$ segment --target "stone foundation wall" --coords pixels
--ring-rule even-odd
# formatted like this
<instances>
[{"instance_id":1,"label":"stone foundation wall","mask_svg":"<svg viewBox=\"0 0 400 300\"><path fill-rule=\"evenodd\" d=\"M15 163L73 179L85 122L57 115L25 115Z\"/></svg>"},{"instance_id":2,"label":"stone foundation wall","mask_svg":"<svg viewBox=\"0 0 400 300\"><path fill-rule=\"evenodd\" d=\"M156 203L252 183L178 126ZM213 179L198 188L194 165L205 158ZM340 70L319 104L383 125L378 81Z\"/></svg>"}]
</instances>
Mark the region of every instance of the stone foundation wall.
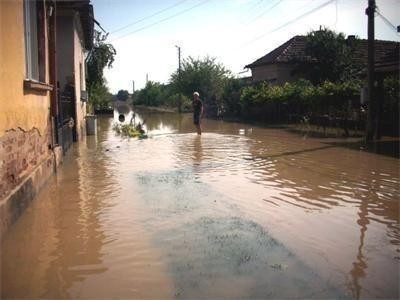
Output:
<instances>
[{"instance_id":1,"label":"stone foundation wall","mask_svg":"<svg viewBox=\"0 0 400 300\"><path fill-rule=\"evenodd\" d=\"M29 131L25 131L18 128L16 129L8 130L0 139L0 200L19 184L23 181L25 177L29 175L32 170L38 166L47 156L52 153L49 131L47 130L45 134L41 135L38 130L34 128Z\"/></svg>"},{"instance_id":2,"label":"stone foundation wall","mask_svg":"<svg viewBox=\"0 0 400 300\"><path fill-rule=\"evenodd\" d=\"M56 160L54 153L51 149L51 140L50 131L46 130L45 134L40 134L38 130L34 128L28 131L18 128L9 130L0 138L0 240L11 224L13 224L33 199L48 178L54 173Z\"/></svg>"}]
</instances>

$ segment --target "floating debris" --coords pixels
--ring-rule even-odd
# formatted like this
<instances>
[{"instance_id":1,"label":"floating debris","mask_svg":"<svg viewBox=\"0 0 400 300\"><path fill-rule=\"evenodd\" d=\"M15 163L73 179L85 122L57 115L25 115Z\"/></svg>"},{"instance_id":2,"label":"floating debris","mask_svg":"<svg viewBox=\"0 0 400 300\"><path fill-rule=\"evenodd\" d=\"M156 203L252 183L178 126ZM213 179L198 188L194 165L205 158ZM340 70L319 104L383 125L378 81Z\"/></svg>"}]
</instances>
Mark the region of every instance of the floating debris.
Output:
<instances>
[{"instance_id":1,"label":"floating debris","mask_svg":"<svg viewBox=\"0 0 400 300\"><path fill-rule=\"evenodd\" d=\"M117 134L122 136L123 137L131 137L135 138L136 137L140 139L144 139L148 137L141 125L139 122L139 124L135 126L132 124L114 124L113 129Z\"/></svg>"},{"instance_id":2,"label":"floating debris","mask_svg":"<svg viewBox=\"0 0 400 300\"><path fill-rule=\"evenodd\" d=\"M278 270L284 270L288 268L288 265L282 264L274 264L270 265L270 267Z\"/></svg>"}]
</instances>

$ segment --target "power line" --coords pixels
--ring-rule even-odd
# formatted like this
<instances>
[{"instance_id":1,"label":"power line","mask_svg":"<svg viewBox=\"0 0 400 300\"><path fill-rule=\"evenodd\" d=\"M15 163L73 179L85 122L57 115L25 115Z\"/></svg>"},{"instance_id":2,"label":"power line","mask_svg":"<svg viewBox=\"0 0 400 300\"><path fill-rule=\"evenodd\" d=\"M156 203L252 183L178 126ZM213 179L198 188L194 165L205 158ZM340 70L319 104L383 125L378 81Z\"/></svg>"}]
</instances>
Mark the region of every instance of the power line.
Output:
<instances>
[{"instance_id":1,"label":"power line","mask_svg":"<svg viewBox=\"0 0 400 300\"><path fill-rule=\"evenodd\" d=\"M116 38L113 40L111 41L114 41L123 38L127 36L138 32L151 27L168 20L182 14L206 3L210 1L211 0L206 0L191 7L187 9L181 11L177 13L165 18L153 23L126 34Z\"/></svg>"},{"instance_id":2,"label":"power line","mask_svg":"<svg viewBox=\"0 0 400 300\"><path fill-rule=\"evenodd\" d=\"M250 24L257 20L261 17L269 12L283 1L284 0L279 0L279 1L270 7L255 18L248 23L249 24Z\"/></svg>"},{"instance_id":3,"label":"power line","mask_svg":"<svg viewBox=\"0 0 400 300\"><path fill-rule=\"evenodd\" d=\"M152 14L142 18L134 22L121 27L111 32L111 34L113 34L131 26L141 22L149 18L153 17L177 6L188 0L183 0L181 1L180 1L171 6L165 8Z\"/></svg>"},{"instance_id":4,"label":"power line","mask_svg":"<svg viewBox=\"0 0 400 300\"><path fill-rule=\"evenodd\" d=\"M337 0L329 0L321 5L299 16L292 20L287 22L282 25L281 25L276 28L265 33L246 43L245 45L252 43L266 36L271 33L275 32L291 24L296 22L305 17L319 10Z\"/></svg>"},{"instance_id":5,"label":"power line","mask_svg":"<svg viewBox=\"0 0 400 300\"><path fill-rule=\"evenodd\" d=\"M394 25L385 17L377 10L376 11L377 15L381 17L381 18L384 22L387 25L391 28L397 33L397 27Z\"/></svg>"},{"instance_id":6,"label":"power line","mask_svg":"<svg viewBox=\"0 0 400 300\"><path fill-rule=\"evenodd\" d=\"M264 1L265 0L259 0L254 4L248 9L247 9L245 13L248 13L254 10L258 5ZM244 11L241 11L241 13L244 13ZM242 19L244 19L243 17Z\"/></svg>"},{"instance_id":7,"label":"power line","mask_svg":"<svg viewBox=\"0 0 400 300\"><path fill-rule=\"evenodd\" d=\"M241 15L240 20L241 23L245 23L242 21L244 21L248 18L244 15L247 14L253 11L258 5L264 1L265 0L258 0L257 3L254 4L248 9L244 12L245 11L241 11Z\"/></svg>"},{"instance_id":8,"label":"power line","mask_svg":"<svg viewBox=\"0 0 400 300\"><path fill-rule=\"evenodd\" d=\"M262 2L265 0L259 0L258 2L251 7L248 11L250 11L254 9L256 7Z\"/></svg>"},{"instance_id":9,"label":"power line","mask_svg":"<svg viewBox=\"0 0 400 300\"><path fill-rule=\"evenodd\" d=\"M335 0L335 22L334 24L335 30L337 25L338 19L338 0Z\"/></svg>"}]
</instances>

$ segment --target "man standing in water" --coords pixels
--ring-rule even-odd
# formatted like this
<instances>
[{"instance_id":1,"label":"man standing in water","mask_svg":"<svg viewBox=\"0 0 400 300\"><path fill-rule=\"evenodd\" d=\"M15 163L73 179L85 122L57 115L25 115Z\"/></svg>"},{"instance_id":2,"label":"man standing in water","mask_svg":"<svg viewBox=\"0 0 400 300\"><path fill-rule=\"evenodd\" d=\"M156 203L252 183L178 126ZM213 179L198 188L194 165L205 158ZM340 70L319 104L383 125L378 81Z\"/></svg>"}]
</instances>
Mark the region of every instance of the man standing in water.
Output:
<instances>
[{"instance_id":1,"label":"man standing in water","mask_svg":"<svg viewBox=\"0 0 400 300\"><path fill-rule=\"evenodd\" d=\"M193 95L193 111L194 125L196 126L198 135L201 135L202 132L201 127L201 119L203 115L203 104L199 97L199 93L198 92L194 92Z\"/></svg>"}]
</instances>

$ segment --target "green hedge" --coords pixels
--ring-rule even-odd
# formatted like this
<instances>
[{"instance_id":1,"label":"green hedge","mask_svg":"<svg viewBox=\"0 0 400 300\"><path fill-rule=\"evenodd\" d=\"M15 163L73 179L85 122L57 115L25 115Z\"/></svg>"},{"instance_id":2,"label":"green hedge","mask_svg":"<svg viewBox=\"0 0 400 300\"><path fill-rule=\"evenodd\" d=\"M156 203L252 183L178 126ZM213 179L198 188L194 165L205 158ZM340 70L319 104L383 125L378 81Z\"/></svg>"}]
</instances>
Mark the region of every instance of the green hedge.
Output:
<instances>
[{"instance_id":1,"label":"green hedge","mask_svg":"<svg viewBox=\"0 0 400 300\"><path fill-rule=\"evenodd\" d=\"M266 83L262 83L256 86L245 87L242 91L240 99L240 102L242 106L272 103L278 104L299 105L305 108L315 110L328 106L343 110L343 106L347 104L349 100L354 100L359 99L360 95L361 82L357 81L352 81L340 83L334 83L326 81L319 85L314 85L309 81L303 79L293 83L287 83L281 86L273 86Z\"/></svg>"}]
</instances>

